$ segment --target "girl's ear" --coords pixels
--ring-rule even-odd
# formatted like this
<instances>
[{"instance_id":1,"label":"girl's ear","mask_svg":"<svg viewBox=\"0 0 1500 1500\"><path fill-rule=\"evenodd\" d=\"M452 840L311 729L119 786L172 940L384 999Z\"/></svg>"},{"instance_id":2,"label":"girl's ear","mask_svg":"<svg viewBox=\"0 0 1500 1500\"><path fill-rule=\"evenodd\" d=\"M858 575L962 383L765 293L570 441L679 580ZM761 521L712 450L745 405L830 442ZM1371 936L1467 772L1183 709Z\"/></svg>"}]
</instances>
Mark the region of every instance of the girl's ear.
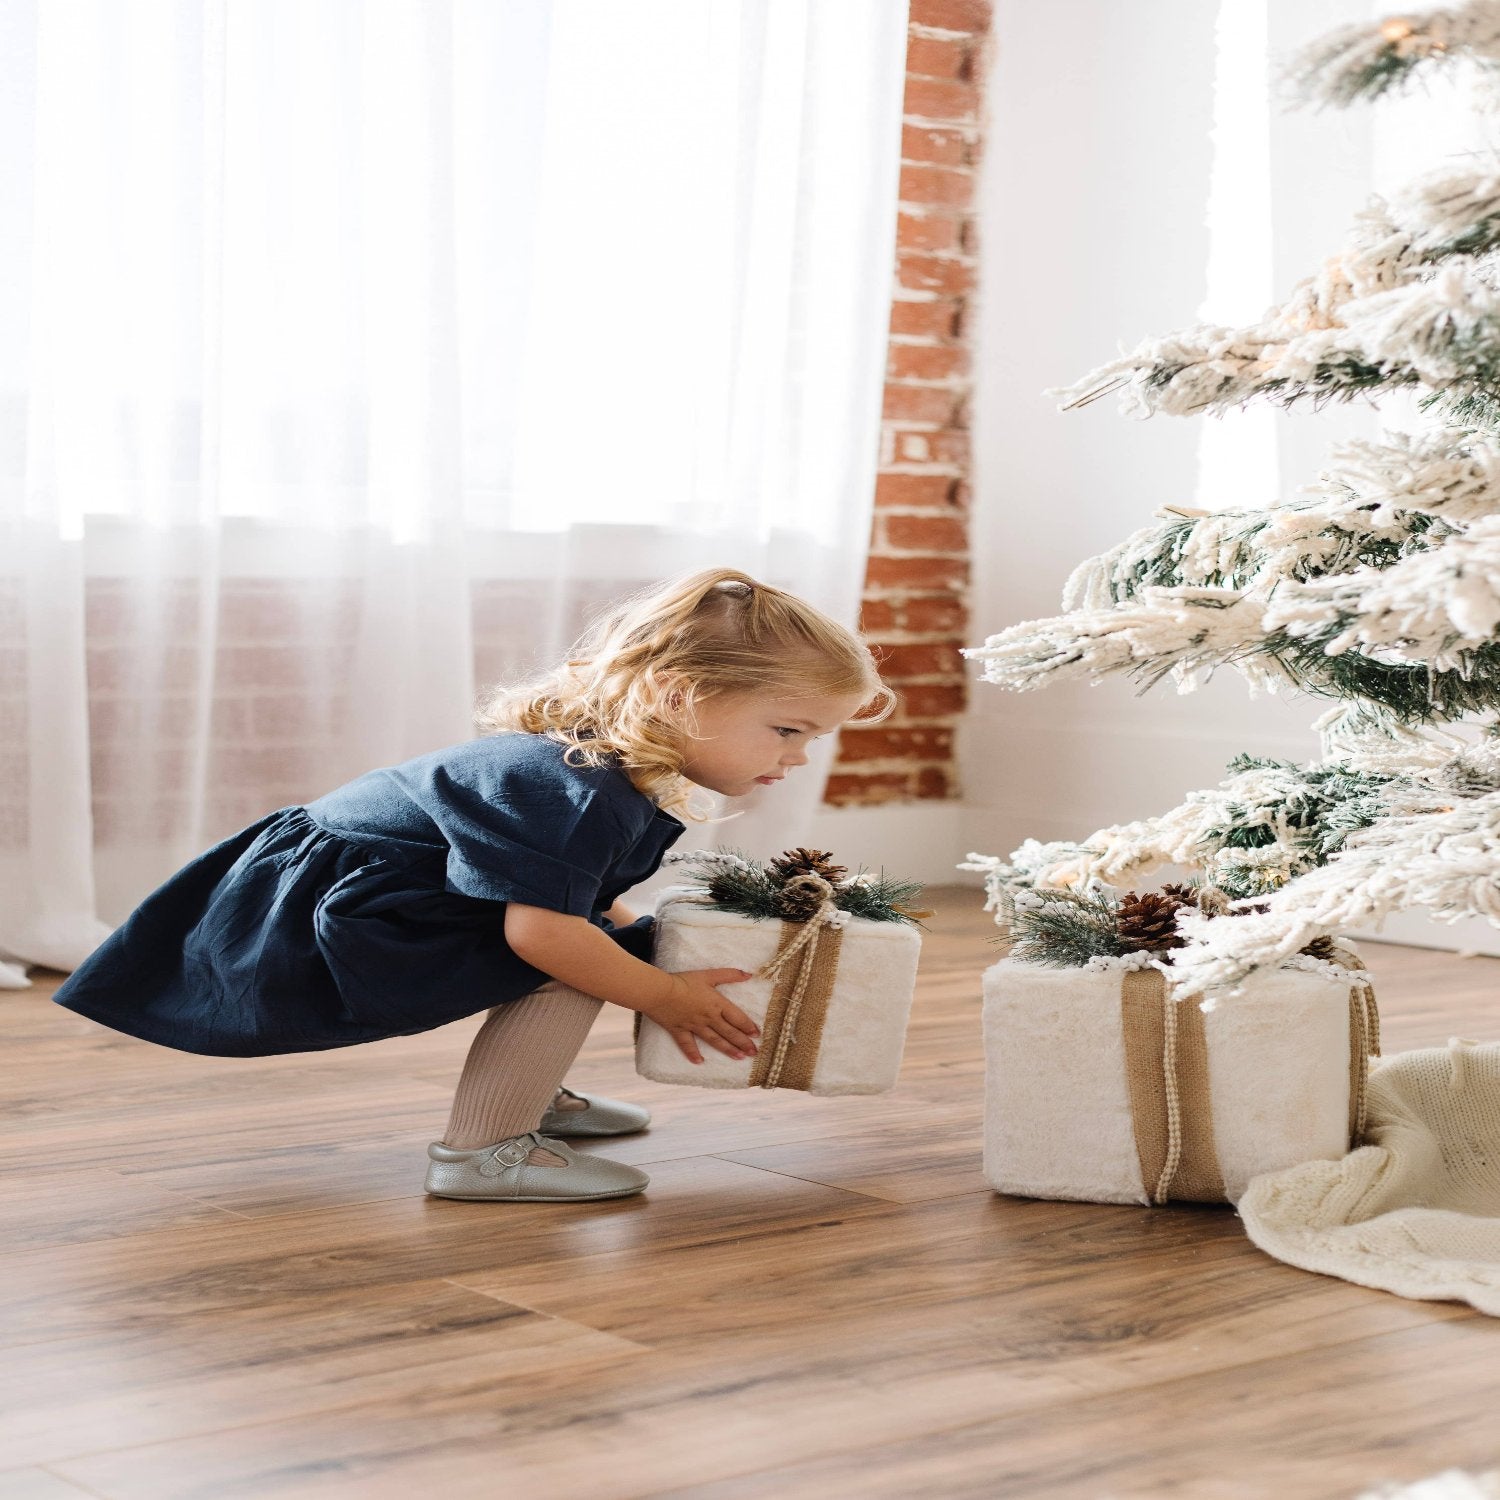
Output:
<instances>
[{"instance_id":1,"label":"girl's ear","mask_svg":"<svg viewBox=\"0 0 1500 1500\"><path fill-rule=\"evenodd\" d=\"M674 672L668 672L659 677L659 686L662 691L661 703L668 709L675 712L681 709L684 703L685 693L680 677Z\"/></svg>"},{"instance_id":2,"label":"girl's ear","mask_svg":"<svg viewBox=\"0 0 1500 1500\"><path fill-rule=\"evenodd\" d=\"M660 699L661 706L668 714L678 714L683 707L684 693L674 677L668 677L663 680L661 685L664 690Z\"/></svg>"}]
</instances>

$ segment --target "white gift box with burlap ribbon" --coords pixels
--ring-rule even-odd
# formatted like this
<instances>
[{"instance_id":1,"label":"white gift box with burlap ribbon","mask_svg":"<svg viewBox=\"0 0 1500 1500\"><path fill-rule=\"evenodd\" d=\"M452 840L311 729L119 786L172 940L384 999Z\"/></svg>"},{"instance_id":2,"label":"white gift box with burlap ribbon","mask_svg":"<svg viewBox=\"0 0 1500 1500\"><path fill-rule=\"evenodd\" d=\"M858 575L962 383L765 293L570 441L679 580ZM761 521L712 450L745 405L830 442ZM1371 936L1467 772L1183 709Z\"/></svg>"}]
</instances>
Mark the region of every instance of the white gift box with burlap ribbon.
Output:
<instances>
[{"instance_id":1,"label":"white gift box with burlap ribbon","mask_svg":"<svg viewBox=\"0 0 1500 1500\"><path fill-rule=\"evenodd\" d=\"M1378 1051L1378 1017L1363 966L1352 950L1343 950L1343 964L1253 972L1237 994L1223 996L1205 1012L1198 997L1173 998L1162 968L1051 968L1007 958L990 967L983 977L986 1078L984 1173L993 1188L1017 1196L1116 1203L1236 1202L1253 1176L1310 1160L1341 1158L1361 1135L1368 1057Z\"/></svg>"},{"instance_id":2,"label":"white gift box with burlap ribbon","mask_svg":"<svg viewBox=\"0 0 1500 1500\"><path fill-rule=\"evenodd\" d=\"M860 920L825 901L815 917L800 923L751 918L704 903L700 893L671 887L659 900L654 927L653 964L670 972L737 967L756 976L720 989L761 1027L756 1057L735 1060L701 1043L702 1064L689 1062L668 1032L645 1017L637 1017L635 1057L638 1074L655 1081L709 1088L790 1088L821 1095L877 1093L893 1087L900 1068L920 949L920 933L907 922Z\"/></svg>"}]
</instances>

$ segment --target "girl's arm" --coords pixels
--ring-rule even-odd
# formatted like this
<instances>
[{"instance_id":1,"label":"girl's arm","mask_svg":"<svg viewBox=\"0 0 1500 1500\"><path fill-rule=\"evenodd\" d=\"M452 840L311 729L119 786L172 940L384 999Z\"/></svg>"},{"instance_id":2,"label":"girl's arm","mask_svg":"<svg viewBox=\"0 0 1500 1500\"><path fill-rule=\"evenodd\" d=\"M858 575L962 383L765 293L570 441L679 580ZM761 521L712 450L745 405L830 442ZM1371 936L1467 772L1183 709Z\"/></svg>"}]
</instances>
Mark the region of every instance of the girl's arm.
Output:
<instances>
[{"instance_id":1,"label":"girl's arm","mask_svg":"<svg viewBox=\"0 0 1500 1500\"><path fill-rule=\"evenodd\" d=\"M630 911L617 900L604 915L617 927L628 926L639 918L637 914Z\"/></svg>"},{"instance_id":2,"label":"girl's arm","mask_svg":"<svg viewBox=\"0 0 1500 1500\"><path fill-rule=\"evenodd\" d=\"M695 1039L701 1039L724 1054L737 1059L756 1054L753 1038L760 1030L745 1012L719 992L717 985L743 981L752 975L740 969L724 968L669 973L630 955L601 928L584 918L512 902L505 907L504 934L508 947L527 963L571 987L644 1014L670 1032L683 1054L696 1063L703 1061Z\"/></svg>"}]
</instances>

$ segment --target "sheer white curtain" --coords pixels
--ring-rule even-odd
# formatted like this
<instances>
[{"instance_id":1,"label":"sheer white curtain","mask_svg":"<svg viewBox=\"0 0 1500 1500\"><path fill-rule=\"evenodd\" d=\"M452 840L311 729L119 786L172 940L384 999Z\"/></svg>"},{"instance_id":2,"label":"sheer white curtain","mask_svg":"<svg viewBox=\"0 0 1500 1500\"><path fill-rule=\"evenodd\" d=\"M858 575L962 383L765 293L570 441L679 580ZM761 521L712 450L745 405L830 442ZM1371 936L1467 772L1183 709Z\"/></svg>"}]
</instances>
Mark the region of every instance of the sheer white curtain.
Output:
<instances>
[{"instance_id":1,"label":"sheer white curtain","mask_svg":"<svg viewBox=\"0 0 1500 1500\"><path fill-rule=\"evenodd\" d=\"M0 0L0 483L0 758L0 950L18 960L69 968L162 877L222 835L371 767L469 737L476 689L555 660L595 609L626 591L685 569L727 562L796 591L850 624L857 613L874 476L892 268L907 0L28 0ZM681 840L769 850L802 838L828 768L826 743L814 764L736 821Z\"/></svg>"}]
</instances>

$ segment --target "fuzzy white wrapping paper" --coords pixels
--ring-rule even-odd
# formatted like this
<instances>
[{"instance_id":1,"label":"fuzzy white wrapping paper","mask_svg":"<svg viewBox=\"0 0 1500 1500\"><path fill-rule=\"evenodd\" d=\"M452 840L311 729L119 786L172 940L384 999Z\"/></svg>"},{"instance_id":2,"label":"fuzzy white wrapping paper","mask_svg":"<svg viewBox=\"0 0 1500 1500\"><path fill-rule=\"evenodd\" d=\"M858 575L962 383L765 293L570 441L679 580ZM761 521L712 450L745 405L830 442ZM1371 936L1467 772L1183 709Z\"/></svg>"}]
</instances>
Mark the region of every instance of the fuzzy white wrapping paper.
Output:
<instances>
[{"instance_id":1,"label":"fuzzy white wrapping paper","mask_svg":"<svg viewBox=\"0 0 1500 1500\"><path fill-rule=\"evenodd\" d=\"M851 917L843 928L842 945L810 1088L812 1094L834 1095L882 1092L894 1085L900 1066L920 950L920 932L907 923L870 921ZM780 921L755 919L672 898L669 891L658 908L654 932L653 964L668 971L737 967L754 973L776 955L781 931ZM658 1082L724 1089L747 1088L755 1058L734 1060L704 1044L702 1064L690 1063L666 1031L642 1016L636 1047L637 1073ZM775 977L725 984L720 990L762 1027L776 981Z\"/></svg>"},{"instance_id":2,"label":"fuzzy white wrapping paper","mask_svg":"<svg viewBox=\"0 0 1500 1500\"><path fill-rule=\"evenodd\" d=\"M1055 969L1005 958L983 974L986 1071L984 1173L993 1188L1016 1196L1118 1203L1150 1203L1150 1192L1142 1181L1133 1126L1121 1024L1122 970ZM1228 1200L1236 1203L1252 1176L1317 1158L1340 1159L1348 1148L1349 1069L1349 986L1319 973L1285 969L1253 974L1239 995L1222 998L1204 1017L1216 1151Z\"/></svg>"}]
</instances>

